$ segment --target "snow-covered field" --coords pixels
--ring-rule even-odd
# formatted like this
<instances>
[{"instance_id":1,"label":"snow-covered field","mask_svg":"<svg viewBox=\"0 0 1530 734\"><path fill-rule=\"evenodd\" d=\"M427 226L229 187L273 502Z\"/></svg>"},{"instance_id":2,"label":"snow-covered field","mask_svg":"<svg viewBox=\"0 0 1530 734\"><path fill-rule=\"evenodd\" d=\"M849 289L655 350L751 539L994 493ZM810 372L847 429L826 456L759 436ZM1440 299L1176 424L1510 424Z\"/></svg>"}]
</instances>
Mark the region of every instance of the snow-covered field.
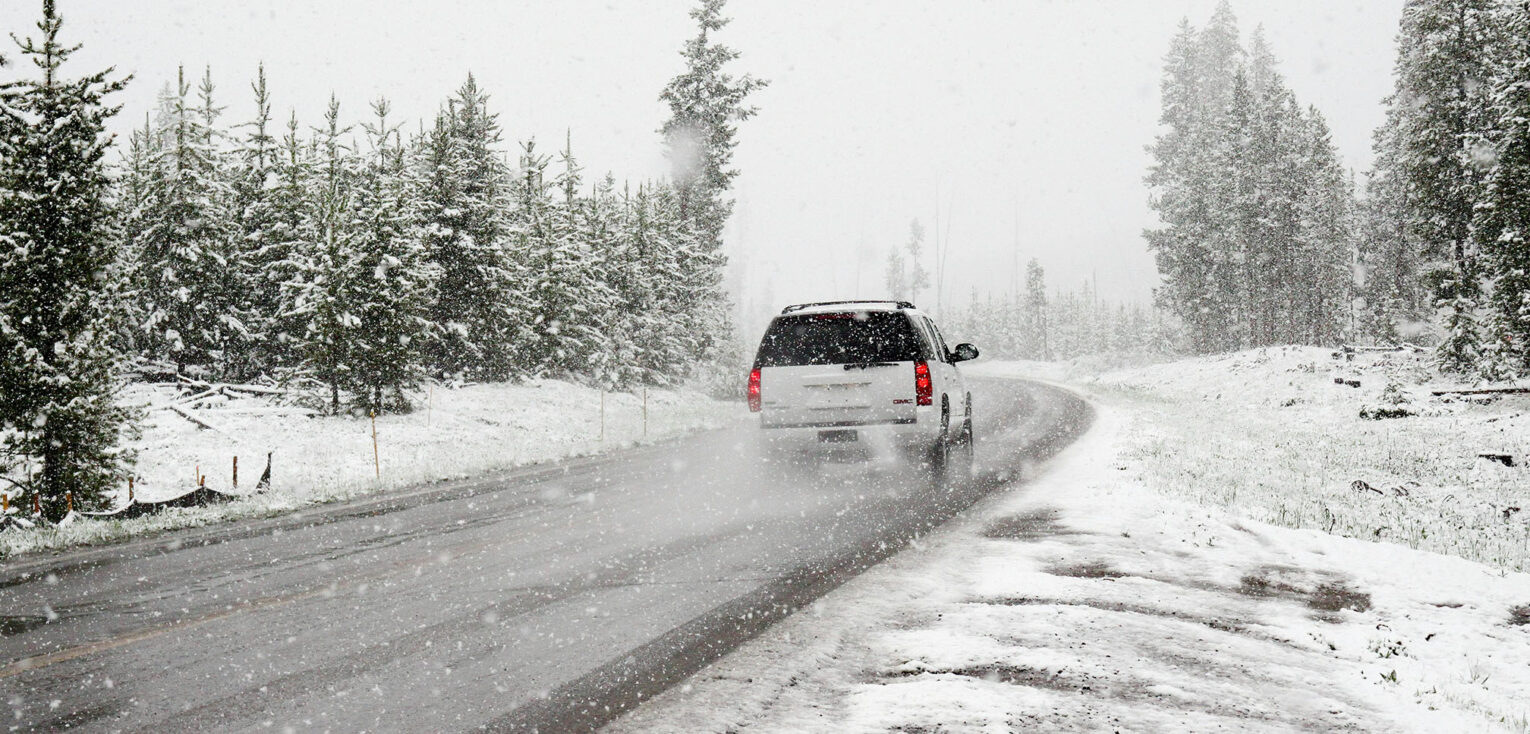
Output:
<instances>
[{"instance_id":1,"label":"snow-covered field","mask_svg":"<svg viewBox=\"0 0 1530 734\"><path fill-rule=\"evenodd\" d=\"M1271 523L1447 553L1510 570L1530 569L1530 395L1434 397L1431 391L1461 386L1437 378L1428 368L1428 354L1359 352L1352 361L1334 358L1333 350L1291 347L1176 362L1106 374L1077 381L1089 395L1121 407L1130 418L1130 453L1142 464L1145 482L1155 490ZM1377 420L1361 418L1361 411L1398 407L1416 416ZM1482 452L1514 456L1514 468L1478 457ZM1359 388L1335 383L1336 378L1359 382Z\"/></svg>"},{"instance_id":2,"label":"snow-covered field","mask_svg":"<svg viewBox=\"0 0 1530 734\"><path fill-rule=\"evenodd\" d=\"M1508 397L1489 404L1435 401L1409 376L1428 377L1413 359L1333 360L1327 350L1292 348L1185 361L1071 380L1101 411L1095 429L1029 483L993 497L931 537L846 585L617 723L615 731L1072 731L1530 731L1530 575L1524 574L1524 527L1517 512L1503 513L1530 485L1530 472L1478 463L1475 453L1494 449L1524 457L1525 406ZM1359 409L1380 402L1389 376L1401 384L1420 417L1366 422ZM1064 379L1058 368L994 363L986 372ZM1383 492L1350 489L1357 478ZM1362 386L1335 385L1334 372Z\"/></svg>"},{"instance_id":3,"label":"snow-covered field","mask_svg":"<svg viewBox=\"0 0 1530 734\"><path fill-rule=\"evenodd\" d=\"M0 533L0 558L18 553L122 538L151 531L278 514L301 506L353 497L387 489L588 454L671 437L736 421L744 412L742 404L716 401L694 391L649 390L647 397L647 428L645 436L643 393L606 393L602 434L600 391L560 381L536 381L525 384L483 384L453 389L437 386L420 392L414 413L377 417L377 461L374 467L371 421L363 417L308 416L308 412L256 396L231 398L218 395L183 406L214 429L203 428L166 408L182 396L172 388L134 385L123 400L146 407L142 437L134 443L139 455L133 496L148 501L180 495L195 487L200 475L213 490L252 493L271 453L271 489L231 503L211 507L166 510L154 516L122 521L89 519L59 527ZM238 457L238 488L233 488L234 457ZM117 502L126 501L125 484Z\"/></svg>"}]
</instances>

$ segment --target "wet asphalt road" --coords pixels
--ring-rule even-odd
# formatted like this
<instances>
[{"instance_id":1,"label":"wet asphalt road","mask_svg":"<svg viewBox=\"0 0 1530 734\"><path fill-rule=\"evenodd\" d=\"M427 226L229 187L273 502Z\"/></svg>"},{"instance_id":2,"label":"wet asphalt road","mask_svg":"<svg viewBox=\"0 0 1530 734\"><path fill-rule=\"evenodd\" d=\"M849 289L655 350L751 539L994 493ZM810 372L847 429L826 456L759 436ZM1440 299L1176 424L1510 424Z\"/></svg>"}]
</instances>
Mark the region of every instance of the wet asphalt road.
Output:
<instances>
[{"instance_id":1,"label":"wet asphalt road","mask_svg":"<svg viewBox=\"0 0 1530 734\"><path fill-rule=\"evenodd\" d=\"M17 558L0 569L0 717L5 729L112 731L582 731L594 728L679 680L888 555L1070 442L1090 421L1086 404L1060 389L1020 381L974 380L978 479L964 491L931 491L900 466L835 465L804 475L767 467L754 459L752 425L660 445L307 510L280 518L179 532L134 542L54 556Z\"/></svg>"}]
</instances>

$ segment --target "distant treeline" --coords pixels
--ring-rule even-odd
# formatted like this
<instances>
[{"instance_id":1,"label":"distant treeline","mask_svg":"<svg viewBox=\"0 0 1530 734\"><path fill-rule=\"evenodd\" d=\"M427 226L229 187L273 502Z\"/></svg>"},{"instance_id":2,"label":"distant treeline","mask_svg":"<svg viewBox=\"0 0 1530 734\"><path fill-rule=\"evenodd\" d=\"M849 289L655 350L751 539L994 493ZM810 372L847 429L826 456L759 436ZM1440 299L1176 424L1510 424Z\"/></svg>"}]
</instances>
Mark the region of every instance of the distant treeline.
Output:
<instances>
[{"instance_id":1,"label":"distant treeline","mask_svg":"<svg viewBox=\"0 0 1530 734\"><path fill-rule=\"evenodd\" d=\"M1163 310L1136 304L1127 304L1102 296L1093 282L1085 282L1076 290L1048 293L1044 269L1034 258L1028 265L1023 293L1010 292L996 299L992 294L981 298L974 290L967 306L951 316L945 326L947 337L977 343L985 357L1054 361L1099 354L1141 354L1170 355L1183 351L1183 333L1177 321Z\"/></svg>"}]
</instances>

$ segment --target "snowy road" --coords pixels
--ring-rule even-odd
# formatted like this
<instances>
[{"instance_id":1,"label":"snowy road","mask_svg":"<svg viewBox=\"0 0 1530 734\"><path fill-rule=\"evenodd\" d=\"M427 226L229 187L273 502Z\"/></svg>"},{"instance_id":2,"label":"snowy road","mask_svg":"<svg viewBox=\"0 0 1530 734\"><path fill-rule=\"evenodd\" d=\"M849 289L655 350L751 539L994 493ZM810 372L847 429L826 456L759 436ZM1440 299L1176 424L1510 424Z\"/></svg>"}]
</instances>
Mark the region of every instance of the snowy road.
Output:
<instances>
[{"instance_id":1,"label":"snowy road","mask_svg":"<svg viewBox=\"0 0 1530 734\"><path fill-rule=\"evenodd\" d=\"M177 533L150 540L13 563L0 572L0 684L8 727L131 731L352 730L416 731L469 729L566 731L592 728L677 681L897 549L991 490L995 476L1051 454L1075 437L1090 420L1085 403L1058 389L1016 381L976 381L979 471L986 481L958 496L928 492L896 472L832 466L815 480L769 476L748 457L749 427L713 432L675 443L327 507L263 521Z\"/></svg>"}]
</instances>

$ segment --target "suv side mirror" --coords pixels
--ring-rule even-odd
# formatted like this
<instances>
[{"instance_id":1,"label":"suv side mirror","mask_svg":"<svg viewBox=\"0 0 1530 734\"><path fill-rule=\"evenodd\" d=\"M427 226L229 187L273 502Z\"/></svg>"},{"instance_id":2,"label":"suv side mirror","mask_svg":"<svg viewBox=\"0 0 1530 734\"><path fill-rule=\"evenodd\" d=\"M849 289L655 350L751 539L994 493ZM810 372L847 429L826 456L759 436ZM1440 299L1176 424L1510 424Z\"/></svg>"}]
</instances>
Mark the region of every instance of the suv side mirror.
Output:
<instances>
[{"instance_id":1,"label":"suv side mirror","mask_svg":"<svg viewBox=\"0 0 1530 734\"><path fill-rule=\"evenodd\" d=\"M953 363L971 360L978 358L979 354L979 350L972 344L968 343L963 343L957 345L951 357Z\"/></svg>"}]
</instances>

